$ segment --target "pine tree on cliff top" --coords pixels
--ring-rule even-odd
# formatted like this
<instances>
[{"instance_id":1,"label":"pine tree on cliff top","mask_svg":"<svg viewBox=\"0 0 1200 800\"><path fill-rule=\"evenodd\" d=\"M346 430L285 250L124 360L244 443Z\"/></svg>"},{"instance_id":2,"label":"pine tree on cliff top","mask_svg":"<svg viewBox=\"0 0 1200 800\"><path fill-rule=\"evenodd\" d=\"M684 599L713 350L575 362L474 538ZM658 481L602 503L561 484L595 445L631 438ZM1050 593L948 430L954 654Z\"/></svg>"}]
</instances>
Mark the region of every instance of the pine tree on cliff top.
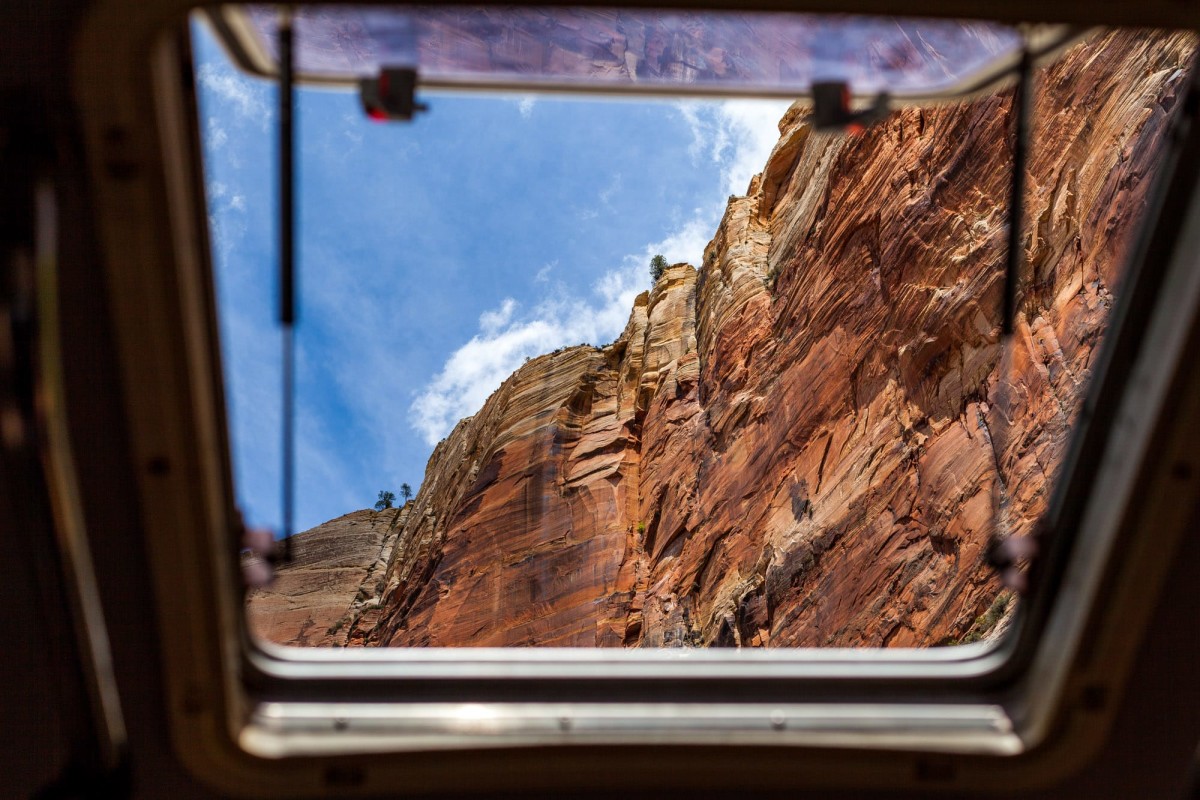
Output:
<instances>
[{"instance_id":1,"label":"pine tree on cliff top","mask_svg":"<svg viewBox=\"0 0 1200 800\"><path fill-rule=\"evenodd\" d=\"M657 254L650 260L650 272L653 282L657 283L667 268L668 264L665 258L662 254Z\"/></svg>"}]
</instances>

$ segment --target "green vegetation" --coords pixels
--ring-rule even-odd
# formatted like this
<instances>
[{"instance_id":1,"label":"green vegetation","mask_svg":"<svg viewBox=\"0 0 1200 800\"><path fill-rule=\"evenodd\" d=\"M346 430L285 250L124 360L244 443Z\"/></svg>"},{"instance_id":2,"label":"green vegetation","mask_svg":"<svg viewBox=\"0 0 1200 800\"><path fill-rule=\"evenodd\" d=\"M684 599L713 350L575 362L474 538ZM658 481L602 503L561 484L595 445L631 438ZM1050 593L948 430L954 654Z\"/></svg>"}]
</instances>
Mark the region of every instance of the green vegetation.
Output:
<instances>
[{"instance_id":1,"label":"green vegetation","mask_svg":"<svg viewBox=\"0 0 1200 800\"><path fill-rule=\"evenodd\" d=\"M668 264L665 258L662 254L657 254L650 260L650 274L654 282L657 283L667 269Z\"/></svg>"},{"instance_id":2,"label":"green vegetation","mask_svg":"<svg viewBox=\"0 0 1200 800\"><path fill-rule=\"evenodd\" d=\"M986 637L1000 620L1006 611L1011 598L1011 594L1003 593L998 595L986 611L977 617L970 630L957 642L950 642L954 644L967 644L979 641Z\"/></svg>"},{"instance_id":3,"label":"green vegetation","mask_svg":"<svg viewBox=\"0 0 1200 800\"><path fill-rule=\"evenodd\" d=\"M393 507L395 500L395 495L392 491L380 490L374 508L377 512Z\"/></svg>"},{"instance_id":4,"label":"green vegetation","mask_svg":"<svg viewBox=\"0 0 1200 800\"><path fill-rule=\"evenodd\" d=\"M987 611L977 618L975 625L985 633L991 630L996 625L1007 610L1010 601L1011 595L1004 593L997 596Z\"/></svg>"},{"instance_id":5,"label":"green vegetation","mask_svg":"<svg viewBox=\"0 0 1200 800\"><path fill-rule=\"evenodd\" d=\"M412 497L413 493L411 486L407 483L402 483L400 487L400 494L406 504Z\"/></svg>"},{"instance_id":6,"label":"green vegetation","mask_svg":"<svg viewBox=\"0 0 1200 800\"><path fill-rule=\"evenodd\" d=\"M771 267L764 278L764 285L773 293L776 281L777 281L780 271L780 267L778 264Z\"/></svg>"},{"instance_id":7,"label":"green vegetation","mask_svg":"<svg viewBox=\"0 0 1200 800\"><path fill-rule=\"evenodd\" d=\"M639 521L636 525L636 531L640 534L645 534L646 526L644 522Z\"/></svg>"}]
</instances>

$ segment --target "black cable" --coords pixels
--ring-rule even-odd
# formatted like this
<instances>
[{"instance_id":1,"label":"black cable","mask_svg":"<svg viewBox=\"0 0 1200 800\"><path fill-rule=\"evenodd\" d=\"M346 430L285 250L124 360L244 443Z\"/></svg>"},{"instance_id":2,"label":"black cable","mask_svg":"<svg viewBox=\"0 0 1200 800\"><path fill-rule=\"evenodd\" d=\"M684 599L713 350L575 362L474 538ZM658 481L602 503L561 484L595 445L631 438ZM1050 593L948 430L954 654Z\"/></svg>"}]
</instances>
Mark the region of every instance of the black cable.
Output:
<instances>
[{"instance_id":1,"label":"black cable","mask_svg":"<svg viewBox=\"0 0 1200 800\"><path fill-rule=\"evenodd\" d=\"M289 10L281 16L278 32L280 75L279 96L279 169L280 299L279 316L282 329L282 385L281 390L282 410L282 474L283 534L281 559L285 564L292 560L292 537L294 524L295 476L294 449L294 415L295 351L294 347L295 295L294 225L295 221L294 192L294 66L292 17Z\"/></svg>"},{"instance_id":2,"label":"black cable","mask_svg":"<svg viewBox=\"0 0 1200 800\"><path fill-rule=\"evenodd\" d=\"M1025 182L1027 168L1031 87L1032 60L1028 48L1023 48L1018 68L1018 76L1014 94L1013 104L1015 123L1009 216L1008 244L1003 304L1002 333L1003 337L1010 337L1014 334L1017 297L1023 251L1021 244Z\"/></svg>"},{"instance_id":3,"label":"black cable","mask_svg":"<svg viewBox=\"0 0 1200 800\"><path fill-rule=\"evenodd\" d=\"M1010 388L1014 359L1017 298L1024 252L1022 245L1023 206L1028 155L1029 121L1032 90L1032 61L1029 51L1025 46L1018 64L1017 80L1013 100L1014 126L1012 150L1013 154L1008 219L1008 238L1003 293L998 378L993 408L1000 413L991 443L995 461L996 479L992 494L993 510L993 531L987 557L991 566L1000 572L1006 585L1019 591L1023 576L1012 568L1019 559L1013 553L1020 543L1010 540L1007 512L1009 497L1003 471L1004 456L1008 448L1011 429L1012 399Z\"/></svg>"},{"instance_id":4,"label":"black cable","mask_svg":"<svg viewBox=\"0 0 1200 800\"><path fill-rule=\"evenodd\" d=\"M295 320L294 247L294 119L293 84L294 76L292 23L289 15L281 22L279 30L279 50L281 75L279 95L280 109L279 143L280 215L280 322L285 326L291 326Z\"/></svg>"}]
</instances>

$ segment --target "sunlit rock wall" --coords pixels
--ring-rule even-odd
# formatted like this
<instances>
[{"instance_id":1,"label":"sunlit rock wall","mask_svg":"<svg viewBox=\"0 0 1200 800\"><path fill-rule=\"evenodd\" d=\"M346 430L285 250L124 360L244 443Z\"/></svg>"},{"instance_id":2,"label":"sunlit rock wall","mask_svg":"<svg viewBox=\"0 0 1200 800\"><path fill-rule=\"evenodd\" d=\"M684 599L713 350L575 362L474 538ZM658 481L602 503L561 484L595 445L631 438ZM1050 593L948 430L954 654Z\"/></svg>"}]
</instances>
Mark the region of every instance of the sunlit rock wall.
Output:
<instances>
[{"instance_id":1,"label":"sunlit rock wall","mask_svg":"<svg viewBox=\"0 0 1200 800\"><path fill-rule=\"evenodd\" d=\"M780 142L745 197L733 198L698 270L678 264L634 304L625 333L606 348L572 347L528 362L438 446L369 597L355 599L340 643L411 646L926 646L986 636L1011 604L982 559L993 525L994 494L1005 498L1005 530L1026 532L1044 508L1095 355L1192 50L1189 37L1123 32L1084 43L1038 74L1023 244L1025 265L1013 359L1002 364L999 334L1013 123L1010 93L955 106L904 110L858 137L813 134L795 106L782 121ZM280 622L278 640L293 632Z\"/></svg>"},{"instance_id":2,"label":"sunlit rock wall","mask_svg":"<svg viewBox=\"0 0 1200 800\"><path fill-rule=\"evenodd\" d=\"M394 508L378 512L370 510L356 511L299 534L293 538L294 561L280 568L271 586L251 592L248 602L250 630L257 636L280 644L302 646L344 646L347 642L352 621L374 602L405 512Z\"/></svg>"}]
</instances>

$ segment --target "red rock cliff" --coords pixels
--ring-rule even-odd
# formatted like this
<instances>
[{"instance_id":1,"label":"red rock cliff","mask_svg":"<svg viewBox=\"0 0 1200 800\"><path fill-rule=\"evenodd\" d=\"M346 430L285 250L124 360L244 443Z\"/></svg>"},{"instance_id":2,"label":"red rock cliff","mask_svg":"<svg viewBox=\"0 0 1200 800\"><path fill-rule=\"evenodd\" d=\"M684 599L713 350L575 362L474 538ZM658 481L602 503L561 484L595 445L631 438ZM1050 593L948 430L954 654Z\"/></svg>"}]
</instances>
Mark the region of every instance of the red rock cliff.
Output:
<instances>
[{"instance_id":1,"label":"red rock cliff","mask_svg":"<svg viewBox=\"0 0 1200 800\"><path fill-rule=\"evenodd\" d=\"M1006 600L983 561L998 474L1012 532L1025 531L1042 511L1100 336L1192 45L1187 37L1125 32L1081 44L1038 76L1025 226L1026 265L1013 364L1002 371L998 339L1012 122L1008 93L956 106L905 110L858 138L815 134L794 107L780 124L782 137L746 196L732 199L699 270L678 264L636 302L622 337L604 349L572 348L529 361L434 450L420 491L395 539L378 596L349 609L346 642L366 645L735 646L923 646L985 635Z\"/></svg>"},{"instance_id":2,"label":"red rock cliff","mask_svg":"<svg viewBox=\"0 0 1200 800\"><path fill-rule=\"evenodd\" d=\"M279 570L275 580L269 587L252 592L249 599L249 619L251 632L280 644L303 646L342 646L346 644L351 621L376 604L398 528L407 512L402 509L388 509L381 512L366 510L353 512L295 536L293 542L294 560Z\"/></svg>"}]
</instances>

